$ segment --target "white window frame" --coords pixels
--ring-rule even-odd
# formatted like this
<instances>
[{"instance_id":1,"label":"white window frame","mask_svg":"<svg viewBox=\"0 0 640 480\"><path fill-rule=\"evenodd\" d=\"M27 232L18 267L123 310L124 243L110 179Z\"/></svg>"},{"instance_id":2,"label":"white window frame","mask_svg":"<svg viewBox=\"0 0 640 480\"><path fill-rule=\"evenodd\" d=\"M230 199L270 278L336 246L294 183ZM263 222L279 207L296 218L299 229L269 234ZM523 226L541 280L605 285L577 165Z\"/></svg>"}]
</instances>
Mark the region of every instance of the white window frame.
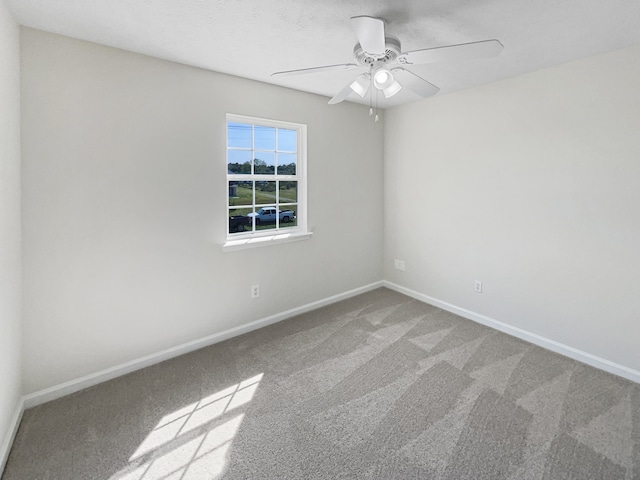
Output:
<instances>
[{"instance_id":1,"label":"white window frame","mask_svg":"<svg viewBox=\"0 0 640 480\"><path fill-rule=\"evenodd\" d=\"M307 205L307 125L282 121L235 114L227 114L225 125L225 166L227 173L225 177L225 224L226 240L223 246L224 251L235 250L295 241L309 238L312 234L308 230ZM262 174L232 174L228 172L228 153L230 149L228 142L228 126L229 122L293 130L297 131L296 175ZM238 206L229 206L229 181L277 181L297 181L297 186L296 226L283 228L279 226L279 220L277 216L274 229L234 233L229 233L229 211ZM256 208L254 192L253 207ZM277 141L275 148L274 153L277 153ZM252 138L251 152L254 147Z\"/></svg>"}]
</instances>

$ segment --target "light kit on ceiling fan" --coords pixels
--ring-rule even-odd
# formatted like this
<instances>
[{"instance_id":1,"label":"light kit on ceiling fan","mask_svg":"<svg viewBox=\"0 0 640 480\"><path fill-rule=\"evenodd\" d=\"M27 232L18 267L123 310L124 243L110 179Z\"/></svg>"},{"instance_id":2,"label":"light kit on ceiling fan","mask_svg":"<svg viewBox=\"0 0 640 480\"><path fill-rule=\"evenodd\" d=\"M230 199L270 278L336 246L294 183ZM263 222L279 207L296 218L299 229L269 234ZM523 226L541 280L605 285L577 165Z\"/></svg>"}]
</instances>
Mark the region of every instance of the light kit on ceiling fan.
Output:
<instances>
[{"instance_id":1,"label":"light kit on ceiling fan","mask_svg":"<svg viewBox=\"0 0 640 480\"><path fill-rule=\"evenodd\" d=\"M370 75L367 73L359 75L350 85L350 88L361 97L364 98L364 97L369 89L370 85Z\"/></svg>"},{"instance_id":2,"label":"light kit on ceiling fan","mask_svg":"<svg viewBox=\"0 0 640 480\"><path fill-rule=\"evenodd\" d=\"M390 71L383 67L379 67L374 70L373 77L374 81L374 85L378 90L382 90L385 98L389 98L396 94L400 91L402 87Z\"/></svg>"},{"instance_id":3,"label":"light kit on ceiling fan","mask_svg":"<svg viewBox=\"0 0 640 480\"><path fill-rule=\"evenodd\" d=\"M502 52L503 46L497 39L402 52L400 41L396 38L385 34L385 23L383 19L369 16L355 16L350 19L358 41L353 52L355 63L340 64L277 72L271 76L290 76L334 70L343 70L366 68L370 71L361 74L330 99L329 104L339 103L347 99L353 91L363 99L369 91L370 116L373 114L374 95L377 110L377 92L382 91L386 99L390 98L399 93L403 87L421 97L425 98L437 94L439 88L406 68L415 65L493 57ZM375 116L377 122L378 117L377 112Z\"/></svg>"}]
</instances>

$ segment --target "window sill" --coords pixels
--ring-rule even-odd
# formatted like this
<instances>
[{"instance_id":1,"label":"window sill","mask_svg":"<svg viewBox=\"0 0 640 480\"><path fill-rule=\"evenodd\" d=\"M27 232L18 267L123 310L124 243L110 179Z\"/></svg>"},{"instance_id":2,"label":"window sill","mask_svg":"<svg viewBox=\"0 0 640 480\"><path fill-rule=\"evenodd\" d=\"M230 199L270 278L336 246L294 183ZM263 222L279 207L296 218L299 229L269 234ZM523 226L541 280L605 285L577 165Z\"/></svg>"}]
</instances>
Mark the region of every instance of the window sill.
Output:
<instances>
[{"instance_id":1,"label":"window sill","mask_svg":"<svg viewBox=\"0 0 640 480\"><path fill-rule=\"evenodd\" d=\"M298 233L280 233L272 235L248 238L227 240L222 247L224 252L230 251L241 250L291 242L309 239L314 234L311 232L300 232Z\"/></svg>"}]
</instances>

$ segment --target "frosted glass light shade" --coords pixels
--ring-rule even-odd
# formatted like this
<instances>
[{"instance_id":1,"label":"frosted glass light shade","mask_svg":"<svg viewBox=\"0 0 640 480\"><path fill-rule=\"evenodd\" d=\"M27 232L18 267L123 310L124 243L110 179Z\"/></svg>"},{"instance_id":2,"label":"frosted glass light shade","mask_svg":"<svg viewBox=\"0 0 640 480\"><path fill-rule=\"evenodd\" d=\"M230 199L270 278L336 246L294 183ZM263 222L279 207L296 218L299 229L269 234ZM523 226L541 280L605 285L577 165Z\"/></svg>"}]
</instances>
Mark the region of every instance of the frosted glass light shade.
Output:
<instances>
[{"instance_id":1,"label":"frosted glass light shade","mask_svg":"<svg viewBox=\"0 0 640 480\"><path fill-rule=\"evenodd\" d=\"M391 84L387 87L383 89L383 93L385 97L385 98L389 98L393 96L399 92L401 90L402 86L395 80L393 80Z\"/></svg>"},{"instance_id":2,"label":"frosted glass light shade","mask_svg":"<svg viewBox=\"0 0 640 480\"><path fill-rule=\"evenodd\" d=\"M374 84L377 89L383 90L392 84L394 80L392 73L384 68L380 67L375 71L374 76Z\"/></svg>"},{"instance_id":3,"label":"frosted glass light shade","mask_svg":"<svg viewBox=\"0 0 640 480\"><path fill-rule=\"evenodd\" d=\"M370 78L367 74L363 74L358 77L351 83L350 88L361 97L362 97L363 99L369 88L370 82L369 78Z\"/></svg>"}]
</instances>

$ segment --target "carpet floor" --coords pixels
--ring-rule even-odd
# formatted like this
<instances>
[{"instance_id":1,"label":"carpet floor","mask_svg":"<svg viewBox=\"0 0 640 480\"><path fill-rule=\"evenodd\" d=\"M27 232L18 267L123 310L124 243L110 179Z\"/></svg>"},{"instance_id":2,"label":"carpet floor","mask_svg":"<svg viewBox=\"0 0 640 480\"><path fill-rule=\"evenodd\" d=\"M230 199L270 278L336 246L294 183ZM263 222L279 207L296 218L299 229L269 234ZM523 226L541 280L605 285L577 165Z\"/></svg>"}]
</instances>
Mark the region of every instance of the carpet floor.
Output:
<instances>
[{"instance_id":1,"label":"carpet floor","mask_svg":"<svg viewBox=\"0 0 640 480\"><path fill-rule=\"evenodd\" d=\"M26 411L2 480L69 480L352 479L540 480L567 479L640 480L640 386L386 289L379 289L136 372Z\"/></svg>"}]
</instances>

